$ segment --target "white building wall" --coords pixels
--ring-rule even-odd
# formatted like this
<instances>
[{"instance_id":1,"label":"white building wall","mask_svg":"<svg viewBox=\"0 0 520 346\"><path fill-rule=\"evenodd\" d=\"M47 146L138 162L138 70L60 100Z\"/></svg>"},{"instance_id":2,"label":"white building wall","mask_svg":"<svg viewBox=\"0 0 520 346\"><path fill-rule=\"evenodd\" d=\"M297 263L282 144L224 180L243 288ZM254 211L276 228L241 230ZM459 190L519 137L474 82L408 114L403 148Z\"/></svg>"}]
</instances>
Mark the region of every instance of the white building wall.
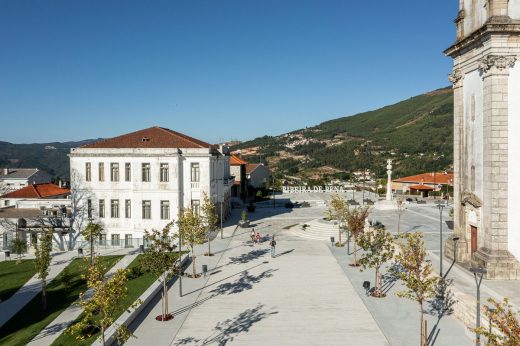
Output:
<instances>
[{"instance_id":1,"label":"white building wall","mask_svg":"<svg viewBox=\"0 0 520 346\"><path fill-rule=\"evenodd\" d=\"M519 20L520 18L520 0L509 0L508 7L508 12L510 17L515 20Z\"/></svg>"},{"instance_id":2,"label":"white building wall","mask_svg":"<svg viewBox=\"0 0 520 346\"><path fill-rule=\"evenodd\" d=\"M517 63L510 71L508 91L508 105L509 109L508 124L508 179L509 183L508 188L508 250L518 259L520 259L520 214L518 210L520 203L520 132L520 64ZM519 5L520 1L515 1L516 5Z\"/></svg>"},{"instance_id":3,"label":"white building wall","mask_svg":"<svg viewBox=\"0 0 520 346\"><path fill-rule=\"evenodd\" d=\"M218 172L214 172L217 166L214 162L216 158L210 154L209 149L182 149L182 154L178 154L178 149L96 149L78 148L71 151L71 176L74 180L72 187L85 192L84 204L89 197L92 201L93 213L97 219L100 198L105 200L105 217L99 220L103 223L109 242L111 234L119 234L122 241L126 234L130 234L135 238L141 238L145 229L161 229L169 222L178 219L179 208L190 207L193 199L202 201L204 192L216 199L224 199L216 196L217 192L222 195L227 191L223 186L217 191L216 186L217 173L229 176L229 168L225 169L225 163L229 164L227 158L218 160L221 168ZM170 201L170 217L167 221L160 218L160 209L161 201ZM168 163L169 171L169 182L160 182L160 163ZM198 163L200 167L200 182L191 182L191 163ZM142 182L142 163L150 163L151 182ZM142 213L143 201L151 200L151 219L142 219ZM119 182L111 182L111 163L119 163ZM119 218L111 218L111 199L119 199ZM125 182L125 163L131 163L131 182ZM131 218L125 218L125 199L131 199ZM86 182L85 177L85 169L87 161L91 163L91 182ZM100 162L104 162L104 181L99 182L98 166ZM218 183L223 184L222 177Z\"/></svg>"},{"instance_id":4,"label":"white building wall","mask_svg":"<svg viewBox=\"0 0 520 346\"><path fill-rule=\"evenodd\" d=\"M463 106L464 112L463 121L465 130L466 153L465 153L466 162L465 171L468 172L467 180L467 186L471 188L471 178L470 174L472 165L475 165L475 190L471 191L482 200L483 198L483 106L483 81L477 69L465 76L463 94Z\"/></svg>"},{"instance_id":5,"label":"white building wall","mask_svg":"<svg viewBox=\"0 0 520 346\"><path fill-rule=\"evenodd\" d=\"M464 0L464 9L466 14L464 18L464 32L466 36L483 25L486 21L488 16L487 13L487 5L486 7L487 0Z\"/></svg>"}]
</instances>

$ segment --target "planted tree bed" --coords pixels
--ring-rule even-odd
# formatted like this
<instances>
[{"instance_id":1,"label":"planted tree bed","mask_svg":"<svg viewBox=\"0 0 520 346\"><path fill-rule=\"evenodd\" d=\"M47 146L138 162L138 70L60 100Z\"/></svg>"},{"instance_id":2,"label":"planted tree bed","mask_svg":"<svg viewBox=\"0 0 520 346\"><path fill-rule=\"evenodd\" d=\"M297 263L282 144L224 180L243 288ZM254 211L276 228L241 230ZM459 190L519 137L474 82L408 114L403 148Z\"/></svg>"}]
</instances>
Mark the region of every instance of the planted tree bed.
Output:
<instances>
[{"instance_id":1,"label":"planted tree bed","mask_svg":"<svg viewBox=\"0 0 520 346\"><path fill-rule=\"evenodd\" d=\"M8 299L32 277L35 275L36 271L34 264L34 260L22 260L21 264L16 264L15 260L0 262L0 271L1 275L0 284L0 301L5 301Z\"/></svg>"},{"instance_id":2,"label":"planted tree bed","mask_svg":"<svg viewBox=\"0 0 520 346\"><path fill-rule=\"evenodd\" d=\"M121 316L126 311L156 280L155 276L148 272L144 272L140 269L141 265L142 255L139 255L128 267L129 271L127 287L128 289L127 295L120 306L117 309L117 317ZM63 333L54 341L53 346L67 345L91 345L100 336L100 332L98 331L90 337L83 340L76 340L75 336L73 336L67 333Z\"/></svg>"},{"instance_id":3,"label":"planted tree bed","mask_svg":"<svg viewBox=\"0 0 520 346\"><path fill-rule=\"evenodd\" d=\"M79 294L86 289L86 283L80 276L86 272L87 264L84 259L74 259L47 287L47 309L43 312L41 293L36 296L3 326L0 329L0 345L24 345L28 343L71 304L78 299ZM105 256L100 258L109 269L123 256Z\"/></svg>"}]
</instances>

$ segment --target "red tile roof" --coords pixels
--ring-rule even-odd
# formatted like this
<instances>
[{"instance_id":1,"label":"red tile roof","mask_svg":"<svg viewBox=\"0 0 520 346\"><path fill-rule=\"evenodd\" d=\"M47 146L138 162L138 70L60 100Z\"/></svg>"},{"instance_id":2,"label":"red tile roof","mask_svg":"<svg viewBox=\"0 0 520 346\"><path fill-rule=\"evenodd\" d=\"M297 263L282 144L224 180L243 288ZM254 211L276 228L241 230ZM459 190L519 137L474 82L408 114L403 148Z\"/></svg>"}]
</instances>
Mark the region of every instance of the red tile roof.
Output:
<instances>
[{"instance_id":1,"label":"red tile roof","mask_svg":"<svg viewBox=\"0 0 520 346\"><path fill-rule=\"evenodd\" d=\"M434 190L434 188L430 186L420 184L418 185L413 185L409 186L410 189L421 190Z\"/></svg>"},{"instance_id":2,"label":"red tile roof","mask_svg":"<svg viewBox=\"0 0 520 346\"><path fill-rule=\"evenodd\" d=\"M106 139L82 146L82 148L212 148L213 146L207 143L191 137L172 130L156 126L112 138Z\"/></svg>"},{"instance_id":3,"label":"red tile roof","mask_svg":"<svg viewBox=\"0 0 520 346\"><path fill-rule=\"evenodd\" d=\"M453 185L454 178L453 173L438 172L434 173L424 173L412 176L405 177L392 180L394 182L409 183L424 184L448 184Z\"/></svg>"},{"instance_id":4,"label":"red tile roof","mask_svg":"<svg viewBox=\"0 0 520 346\"><path fill-rule=\"evenodd\" d=\"M230 165L244 165L248 163L237 156L235 155L231 155L230 161Z\"/></svg>"},{"instance_id":5,"label":"red tile roof","mask_svg":"<svg viewBox=\"0 0 520 346\"><path fill-rule=\"evenodd\" d=\"M246 174L250 174L251 173L262 164L248 164L250 163L246 164Z\"/></svg>"},{"instance_id":6,"label":"red tile roof","mask_svg":"<svg viewBox=\"0 0 520 346\"><path fill-rule=\"evenodd\" d=\"M70 194L70 189L62 188L57 185L50 183L42 183L40 184L35 184L27 186L18 190L13 191L0 197L3 198L38 198L36 199L53 197Z\"/></svg>"}]
</instances>

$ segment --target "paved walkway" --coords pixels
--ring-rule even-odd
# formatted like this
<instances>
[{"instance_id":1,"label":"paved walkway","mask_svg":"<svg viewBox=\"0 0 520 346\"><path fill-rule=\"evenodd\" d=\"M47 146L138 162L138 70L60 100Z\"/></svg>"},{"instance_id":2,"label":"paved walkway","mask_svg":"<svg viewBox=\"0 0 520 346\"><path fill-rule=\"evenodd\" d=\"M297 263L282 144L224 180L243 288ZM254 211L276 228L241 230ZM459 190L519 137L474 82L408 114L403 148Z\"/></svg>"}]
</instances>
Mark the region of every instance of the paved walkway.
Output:
<instances>
[{"instance_id":1,"label":"paved walkway","mask_svg":"<svg viewBox=\"0 0 520 346\"><path fill-rule=\"evenodd\" d=\"M44 346L52 344L61 334L68 327L77 319L83 310L78 304L72 304L52 321L49 325L40 332L28 345L33 346ZM132 250L131 253L126 255L119 261L107 272L107 276L113 275L117 270L126 268L138 255L138 250ZM86 295L88 298L91 292L92 291L88 290Z\"/></svg>"},{"instance_id":2,"label":"paved walkway","mask_svg":"<svg viewBox=\"0 0 520 346\"><path fill-rule=\"evenodd\" d=\"M146 341L155 345L202 345L235 343L241 345L273 344L278 345L343 345L347 342L353 345L389 345L387 340L338 264L325 243L300 239L284 233L279 225L274 225L273 220L265 219L253 223L261 235L277 233L277 256L271 259L267 238L263 244L253 246L249 240L250 229L238 229L233 237L229 237L231 229L226 229L226 240L215 239L212 246L217 255L209 258L201 256L197 258L198 271L203 263L209 265L210 273L205 279L183 279L184 296L179 299L177 281L169 291L175 319L168 322L158 322L153 318L160 313L160 301L156 299L156 305L145 309L131 327L139 339L131 339L128 344L139 345ZM272 211L260 211L251 216L259 217ZM198 250L203 253L204 247ZM284 218L279 215L277 220Z\"/></svg>"}]
</instances>

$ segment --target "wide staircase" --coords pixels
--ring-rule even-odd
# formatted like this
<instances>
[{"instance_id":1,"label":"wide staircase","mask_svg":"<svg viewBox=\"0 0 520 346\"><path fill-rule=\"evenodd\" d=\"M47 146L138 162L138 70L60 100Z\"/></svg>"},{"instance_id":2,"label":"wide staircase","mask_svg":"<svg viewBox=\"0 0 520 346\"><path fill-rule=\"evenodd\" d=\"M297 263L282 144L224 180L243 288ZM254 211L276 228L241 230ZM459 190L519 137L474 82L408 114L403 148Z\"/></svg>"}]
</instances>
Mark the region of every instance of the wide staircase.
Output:
<instances>
[{"instance_id":1,"label":"wide staircase","mask_svg":"<svg viewBox=\"0 0 520 346\"><path fill-rule=\"evenodd\" d=\"M319 218L305 223L301 223L291 228L291 233L299 237L313 240L326 241L330 241L330 237L334 237L336 242L338 239L338 224L334 222L327 221L322 218ZM345 241L346 237L346 233L342 233L342 241ZM304 225L309 225L305 228Z\"/></svg>"}]
</instances>

